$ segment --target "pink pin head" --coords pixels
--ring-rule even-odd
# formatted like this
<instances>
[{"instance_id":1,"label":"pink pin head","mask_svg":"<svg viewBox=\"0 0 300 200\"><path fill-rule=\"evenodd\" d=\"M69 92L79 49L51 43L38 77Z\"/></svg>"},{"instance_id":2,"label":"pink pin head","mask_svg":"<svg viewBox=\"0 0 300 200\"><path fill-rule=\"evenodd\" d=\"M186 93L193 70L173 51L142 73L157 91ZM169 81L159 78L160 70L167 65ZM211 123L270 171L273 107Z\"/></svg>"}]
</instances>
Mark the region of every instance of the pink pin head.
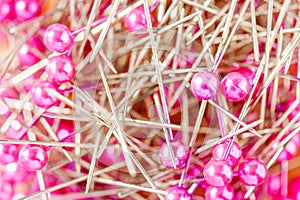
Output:
<instances>
[{"instance_id":1,"label":"pink pin head","mask_svg":"<svg viewBox=\"0 0 300 200\"><path fill-rule=\"evenodd\" d=\"M14 8L13 1L9 0L1 0L0 3L0 23L3 22L10 20L12 17L14 12Z\"/></svg>"},{"instance_id":2,"label":"pink pin head","mask_svg":"<svg viewBox=\"0 0 300 200\"><path fill-rule=\"evenodd\" d=\"M48 156L45 150L42 148L38 146L25 145L20 151L18 156L19 162L26 170L30 171L34 171L43 169L46 165L48 161Z\"/></svg>"},{"instance_id":3,"label":"pink pin head","mask_svg":"<svg viewBox=\"0 0 300 200\"><path fill-rule=\"evenodd\" d=\"M201 100L208 100L212 98L216 95L219 90L220 82L217 76L213 73L206 71L201 71L193 75L191 82L191 91L193 92L194 96Z\"/></svg>"},{"instance_id":4,"label":"pink pin head","mask_svg":"<svg viewBox=\"0 0 300 200\"><path fill-rule=\"evenodd\" d=\"M281 162L290 160L295 157L295 156L298 152L300 147L300 135L298 134L297 134L285 145L284 149L277 159L278 162ZM274 145L272 147L276 150L280 142L276 142L278 143L274 143Z\"/></svg>"},{"instance_id":5,"label":"pink pin head","mask_svg":"<svg viewBox=\"0 0 300 200\"><path fill-rule=\"evenodd\" d=\"M71 81L74 76L75 72L75 65L70 57L63 55L60 56L52 57L49 61L48 65L46 67L46 71L48 74L50 79L54 82L58 84L60 84Z\"/></svg>"},{"instance_id":6,"label":"pink pin head","mask_svg":"<svg viewBox=\"0 0 300 200\"><path fill-rule=\"evenodd\" d=\"M238 163L242 156L242 154L241 150L239 146L236 142L233 142L231 149L225 161L227 161L227 162L230 166L235 167ZM218 144L213 148L212 155L215 160L222 160L226 152L226 150L229 144L228 142L224 142L220 144Z\"/></svg>"},{"instance_id":7,"label":"pink pin head","mask_svg":"<svg viewBox=\"0 0 300 200\"><path fill-rule=\"evenodd\" d=\"M1 199L5 200L12 199L12 198L14 191L13 184L12 184L9 182L2 180L0 182L0 193Z\"/></svg>"},{"instance_id":8,"label":"pink pin head","mask_svg":"<svg viewBox=\"0 0 300 200\"><path fill-rule=\"evenodd\" d=\"M24 21L29 20L36 17L40 15L41 11L41 4L39 0L15 0L14 5L14 9L16 18L21 21Z\"/></svg>"},{"instance_id":9,"label":"pink pin head","mask_svg":"<svg viewBox=\"0 0 300 200\"><path fill-rule=\"evenodd\" d=\"M168 200L192 200L192 195L188 193L187 189L181 187L175 186L171 186L173 187L168 188L167 193L165 196L165 199Z\"/></svg>"},{"instance_id":10,"label":"pink pin head","mask_svg":"<svg viewBox=\"0 0 300 200\"><path fill-rule=\"evenodd\" d=\"M234 193L233 188L229 185L222 187L211 187L211 186L206 189L205 194L205 200L232 200L234 197Z\"/></svg>"},{"instance_id":11,"label":"pink pin head","mask_svg":"<svg viewBox=\"0 0 300 200\"><path fill-rule=\"evenodd\" d=\"M170 143L173 150L175 162L176 167L180 167L184 165L186 161L188 156L188 152L185 146L182 142L178 141L171 141ZM159 157L162 164L167 167L169 168L173 168L172 160L171 157L170 153L168 149L167 143L163 143L163 144L160 149L159 153Z\"/></svg>"},{"instance_id":12,"label":"pink pin head","mask_svg":"<svg viewBox=\"0 0 300 200\"><path fill-rule=\"evenodd\" d=\"M1 174L1 178L6 181L14 183L16 182L20 182L25 180L29 178L32 174L26 170L17 162L13 162L6 165L5 166L3 169Z\"/></svg>"},{"instance_id":13,"label":"pink pin head","mask_svg":"<svg viewBox=\"0 0 300 200\"><path fill-rule=\"evenodd\" d=\"M265 181L267 174L267 169L265 164L260 160L256 158L249 158L240 164L239 169L239 177L242 183L243 183L248 186L257 186L261 184Z\"/></svg>"},{"instance_id":14,"label":"pink pin head","mask_svg":"<svg viewBox=\"0 0 300 200\"><path fill-rule=\"evenodd\" d=\"M49 26L44 33L43 38L44 44L50 51L55 52L62 53L68 51L70 51L73 45L74 41L73 37L68 27L64 26L66 25L56 23Z\"/></svg>"},{"instance_id":15,"label":"pink pin head","mask_svg":"<svg viewBox=\"0 0 300 200\"><path fill-rule=\"evenodd\" d=\"M107 146L105 150L103 152L101 156L99 157L98 162L99 164L103 164L107 166L110 166L120 162L123 162L125 160L124 155L124 154L121 149L114 145L110 145L112 146Z\"/></svg>"},{"instance_id":16,"label":"pink pin head","mask_svg":"<svg viewBox=\"0 0 300 200\"><path fill-rule=\"evenodd\" d=\"M203 170L204 178L207 183L212 186L217 187L223 187L229 184L231 181L233 177L233 173L232 169L225 161L219 160L210 160L205 166Z\"/></svg>"},{"instance_id":17,"label":"pink pin head","mask_svg":"<svg viewBox=\"0 0 300 200\"><path fill-rule=\"evenodd\" d=\"M237 102L245 99L245 98L249 93L251 89L251 86L248 79L242 74L238 72L233 72L229 73L222 79L221 84L221 91L222 93L228 101Z\"/></svg>"},{"instance_id":18,"label":"pink pin head","mask_svg":"<svg viewBox=\"0 0 300 200\"><path fill-rule=\"evenodd\" d=\"M17 145L11 144L0 144L0 163L1 165L5 165L11 163L16 162L18 158L18 152L19 150Z\"/></svg>"},{"instance_id":19,"label":"pink pin head","mask_svg":"<svg viewBox=\"0 0 300 200\"><path fill-rule=\"evenodd\" d=\"M49 108L53 106L58 103L58 99L48 91L46 90L56 90L54 91L58 92L58 90L56 86L52 83L47 81L43 81L33 86L31 90L33 102L38 106L44 108Z\"/></svg>"}]
</instances>

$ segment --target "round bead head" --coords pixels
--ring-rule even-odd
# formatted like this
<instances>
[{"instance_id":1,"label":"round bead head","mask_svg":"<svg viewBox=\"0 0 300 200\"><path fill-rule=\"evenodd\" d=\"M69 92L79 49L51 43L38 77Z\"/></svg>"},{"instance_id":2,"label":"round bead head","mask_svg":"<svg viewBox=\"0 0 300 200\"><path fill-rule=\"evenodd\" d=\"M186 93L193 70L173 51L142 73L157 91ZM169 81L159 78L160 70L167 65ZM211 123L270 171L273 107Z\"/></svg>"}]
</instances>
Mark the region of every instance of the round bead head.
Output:
<instances>
[{"instance_id":1,"label":"round bead head","mask_svg":"<svg viewBox=\"0 0 300 200\"><path fill-rule=\"evenodd\" d=\"M211 186L206 189L205 194L205 200L232 200L234 196L234 192L232 187L229 185L228 185L224 187L211 187Z\"/></svg>"},{"instance_id":2,"label":"round bead head","mask_svg":"<svg viewBox=\"0 0 300 200\"><path fill-rule=\"evenodd\" d=\"M175 161L175 163L176 167L180 167L184 165L188 156L188 152L185 146L182 142L178 141L172 141L170 143L173 150ZM159 152L159 156L161 163L165 166L169 168L173 168L173 166L171 156L168 147L166 143L164 143L161 147Z\"/></svg>"},{"instance_id":3,"label":"round bead head","mask_svg":"<svg viewBox=\"0 0 300 200\"><path fill-rule=\"evenodd\" d=\"M231 166L234 167L237 165L242 156L242 154L241 150L239 146L236 142L233 142L231 149L225 161ZM224 142L220 144L218 144L213 148L212 155L215 160L222 160L226 152L226 150L229 144L228 142Z\"/></svg>"},{"instance_id":4,"label":"round bead head","mask_svg":"<svg viewBox=\"0 0 300 200\"><path fill-rule=\"evenodd\" d=\"M221 91L227 100L234 102L238 102L239 101L244 100L249 93L251 89L251 86L248 79L242 74L237 72L230 72L232 73L228 73L222 80L221 85Z\"/></svg>"},{"instance_id":5,"label":"round bead head","mask_svg":"<svg viewBox=\"0 0 300 200\"><path fill-rule=\"evenodd\" d=\"M14 13L14 8L13 8L14 6L12 1L10 0L1 0L0 3L0 22L3 22L10 19L12 17L12 13Z\"/></svg>"},{"instance_id":6,"label":"round bead head","mask_svg":"<svg viewBox=\"0 0 300 200\"><path fill-rule=\"evenodd\" d=\"M217 160L210 160L205 166L203 171L204 177L204 178L209 185L216 187L223 187L230 183L232 179L233 175L233 173L232 169L225 161Z\"/></svg>"},{"instance_id":7,"label":"round bead head","mask_svg":"<svg viewBox=\"0 0 300 200\"><path fill-rule=\"evenodd\" d=\"M48 156L45 150L42 148L38 146L34 146L26 145L20 150L19 155L19 162L25 169L29 171L33 171L40 170L44 168L48 161Z\"/></svg>"},{"instance_id":8,"label":"round bead head","mask_svg":"<svg viewBox=\"0 0 300 200\"><path fill-rule=\"evenodd\" d=\"M68 82L74 77L75 71L75 66L71 58L67 56L62 55L60 56L52 57L46 67L46 71L48 74L50 79L54 82L58 84L62 84L63 83Z\"/></svg>"},{"instance_id":9,"label":"round bead head","mask_svg":"<svg viewBox=\"0 0 300 200\"><path fill-rule=\"evenodd\" d=\"M181 187L175 186L170 187L167 191L167 195L166 193L165 198L167 200L192 200L192 198L191 194L188 193L187 189Z\"/></svg>"},{"instance_id":10,"label":"round bead head","mask_svg":"<svg viewBox=\"0 0 300 200\"><path fill-rule=\"evenodd\" d=\"M297 134L285 145L284 149L277 159L278 162L281 162L291 160L296 155L299 150L300 144L300 135L298 134ZM278 146L280 142L276 142L272 147L276 149L277 149Z\"/></svg>"},{"instance_id":11,"label":"round bead head","mask_svg":"<svg viewBox=\"0 0 300 200\"><path fill-rule=\"evenodd\" d=\"M143 7L138 7L134 9L124 18L124 24L126 29L131 32L143 30L145 30L148 28L147 23L147 22L144 9ZM150 13L151 22L153 25L154 21L154 18L152 14L153 13Z\"/></svg>"},{"instance_id":12,"label":"round bead head","mask_svg":"<svg viewBox=\"0 0 300 200\"><path fill-rule=\"evenodd\" d=\"M239 167L239 177L242 183L243 183L248 186L257 186L261 184L265 181L267 174L267 170L266 166L263 162L256 158L248 158L248 159L241 163Z\"/></svg>"},{"instance_id":13,"label":"round bead head","mask_svg":"<svg viewBox=\"0 0 300 200\"><path fill-rule=\"evenodd\" d=\"M29 20L38 16L41 12L41 4L39 0L15 0L14 5L14 9L16 17L18 20L23 21Z\"/></svg>"},{"instance_id":14,"label":"round bead head","mask_svg":"<svg viewBox=\"0 0 300 200\"><path fill-rule=\"evenodd\" d=\"M16 145L12 144L0 144L0 163L1 165L5 165L11 163L16 162L18 158L18 147Z\"/></svg>"},{"instance_id":15,"label":"round bead head","mask_svg":"<svg viewBox=\"0 0 300 200\"><path fill-rule=\"evenodd\" d=\"M58 92L57 87L50 82L46 81L43 81L32 87L31 91L32 97L33 102L38 106L44 108L49 108L53 106L58 103L58 99L47 90L54 90L57 92Z\"/></svg>"},{"instance_id":16,"label":"round bead head","mask_svg":"<svg viewBox=\"0 0 300 200\"><path fill-rule=\"evenodd\" d=\"M213 73L206 71L201 71L193 75L191 82L191 90L195 97L196 97L201 100L208 100L212 98L216 95L219 90L220 82L218 77Z\"/></svg>"},{"instance_id":17,"label":"round bead head","mask_svg":"<svg viewBox=\"0 0 300 200\"><path fill-rule=\"evenodd\" d=\"M72 35L69 29L65 25L59 24L51 24L46 30L43 36L43 40L45 45L50 51L55 52L62 53L71 50L72 47L74 42Z\"/></svg>"}]
</instances>

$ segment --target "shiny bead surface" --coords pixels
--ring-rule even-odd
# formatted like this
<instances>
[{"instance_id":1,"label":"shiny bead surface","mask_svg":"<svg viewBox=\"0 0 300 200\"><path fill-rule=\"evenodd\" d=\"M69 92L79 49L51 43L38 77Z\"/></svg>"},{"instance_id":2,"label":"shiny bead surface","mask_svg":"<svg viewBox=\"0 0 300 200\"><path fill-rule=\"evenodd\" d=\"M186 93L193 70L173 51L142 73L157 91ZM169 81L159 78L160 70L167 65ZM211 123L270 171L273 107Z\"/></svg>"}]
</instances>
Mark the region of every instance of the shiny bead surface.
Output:
<instances>
[{"instance_id":1,"label":"shiny bead surface","mask_svg":"<svg viewBox=\"0 0 300 200\"><path fill-rule=\"evenodd\" d=\"M5 166L1 174L1 178L6 181L13 182L18 182L26 180L30 174L30 172L29 172L22 167L18 162L12 162L14 163L10 163L6 165ZM17 173L17 177L16 175Z\"/></svg>"},{"instance_id":2,"label":"shiny bead surface","mask_svg":"<svg viewBox=\"0 0 300 200\"><path fill-rule=\"evenodd\" d=\"M193 75L191 82L191 87L190 85L191 90L195 97L196 97L201 100L208 100L212 98L216 95L219 90L220 82L218 77L213 73L206 71L201 71Z\"/></svg>"},{"instance_id":3,"label":"shiny bead surface","mask_svg":"<svg viewBox=\"0 0 300 200\"><path fill-rule=\"evenodd\" d=\"M124 18L124 24L126 29L131 32L142 30L146 30L148 28L146 19L145 12L143 7L138 7L134 9ZM154 18L151 12L150 15L152 26L154 22Z\"/></svg>"},{"instance_id":4,"label":"shiny bead surface","mask_svg":"<svg viewBox=\"0 0 300 200\"><path fill-rule=\"evenodd\" d=\"M21 21L24 21L29 20L38 16L41 12L41 4L39 0L15 0L14 5L14 9L16 18Z\"/></svg>"},{"instance_id":5,"label":"shiny bead surface","mask_svg":"<svg viewBox=\"0 0 300 200\"><path fill-rule=\"evenodd\" d=\"M0 22L4 22L5 21L10 20L10 19L12 16L14 12L14 8L13 8L14 6L12 1L10 0L1 0L0 3Z\"/></svg>"},{"instance_id":6,"label":"shiny bead surface","mask_svg":"<svg viewBox=\"0 0 300 200\"><path fill-rule=\"evenodd\" d=\"M167 191L167 195L166 193L165 198L167 200L192 200L192 198L191 194L188 193L187 189L181 187L175 186L170 187Z\"/></svg>"},{"instance_id":7,"label":"shiny bead surface","mask_svg":"<svg viewBox=\"0 0 300 200\"><path fill-rule=\"evenodd\" d=\"M19 162L25 169L29 171L33 171L40 170L44 168L48 161L48 156L46 152L43 148L37 146L33 146L27 145L23 147L22 148L19 153Z\"/></svg>"},{"instance_id":8,"label":"shiny bead surface","mask_svg":"<svg viewBox=\"0 0 300 200\"><path fill-rule=\"evenodd\" d=\"M298 152L300 147L300 138L299 134L296 134L284 147L284 149L277 159L278 162L286 161L290 160L295 157L295 156ZM275 149L277 149L277 148L280 143L278 142L276 143L273 144L275 145L271 146Z\"/></svg>"},{"instance_id":9,"label":"shiny bead surface","mask_svg":"<svg viewBox=\"0 0 300 200\"><path fill-rule=\"evenodd\" d=\"M241 163L239 167L239 177L242 183L243 183L248 186L257 186L261 184L265 181L267 174L267 170L266 166L263 162L256 158L248 158L248 159Z\"/></svg>"},{"instance_id":10,"label":"shiny bead surface","mask_svg":"<svg viewBox=\"0 0 300 200\"><path fill-rule=\"evenodd\" d=\"M0 144L0 164L3 165L4 165L15 162L18 160L18 146L13 144Z\"/></svg>"},{"instance_id":11,"label":"shiny bead surface","mask_svg":"<svg viewBox=\"0 0 300 200\"><path fill-rule=\"evenodd\" d=\"M43 108L49 108L58 103L58 101L55 96L46 91L48 89L54 90L57 92L58 92L57 87L50 82L46 81L43 81L32 87L31 91L33 100L36 105Z\"/></svg>"},{"instance_id":12,"label":"shiny bead surface","mask_svg":"<svg viewBox=\"0 0 300 200\"><path fill-rule=\"evenodd\" d=\"M176 167L180 167L184 165L188 156L188 152L185 146L182 142L178 141L171 141L170 143L173 150L175 161L175 163ZM169 168L173 168L172 160L171 157L170 153L168 149L167 143L163 143L163 144L160 149L159 153L159 157L162 164L167 167Z\"/></svg>"},{"instance_id":13,"label":"shiny bead surface","mask_svg":"<svg viewBox=\"0 0 300 200\"><path fill-rule=\"evenodd\" d=\"M223 95L224 95L226 99L233 102L237 102L243 100L249 93L251 89L251 86L248 80L243 74L236 72L232 72L230 73L229 73L222 79L221 84L221 91Z\"/></svg>"},{"instance_id":14,"label":"shiny bead surface","mask_svg":"<svg viewBox=\"0 0 300 200\"><path fill-rule=\"evenodd\" d=\"M72 47L74 42L73 38L69 29L69 28L62 24L51 24L46 30L43 36L44 45L51 51L61 53L71 50Z\"/></svg>"},{"instance_id":15,"label":"shiny bead surface","mask_svg":"<svg viewBox=\"0 0 300 200\"><path fill-rule=\"evenodd\" d=\"M205 200L232 200L234 196L234 192L232 187L229 185L228 185L224 187L211 187L211 186L206 189L205 194Z\"/></svg>"},{"instance_id":16,"label":"shiny bead surface","mask_svg":"<svg viewBox=\"0 0 300 200\"><path fill-rule=\"evenodd\" d=\"M239 146L236 142L233 142L231 149L225 161L227 161L227 162L230 166L235 167L238 163L242 156L242 154L241 150ZM229 143L228 142L224 142L220 144L218 144L213 148L212 155L215 160L222 160L224 155L225 155L227 147L228 147Z\"/></svg>"},{"instance_id":17,"label":"shiny bead surface","mask_svg":"<svg viewBox=\"0 0 300 200\"><path fill-rule=\"evenodd\" d=\"M221 187L225 186L231 182L233 176L233 172L231 167L224 161L218 160L210 160L205 166L203 171L204 177L204 178L209 185L216 187Z\"/></svg>"},{"instance_id":18,"label":"shiny bead surface","mask_svg":"<svg viewBox=\"0 0 300 200\"><path fill-rule=\"evenodd\" d=\"M62 84L63 83L68 82L74 77L75 71L75 66L71 58L67 56L63 55L60 56L52 57L49 62L45 69L48 74L50 79L54 82L58 84Z\"/></svg>"}]
</instances>

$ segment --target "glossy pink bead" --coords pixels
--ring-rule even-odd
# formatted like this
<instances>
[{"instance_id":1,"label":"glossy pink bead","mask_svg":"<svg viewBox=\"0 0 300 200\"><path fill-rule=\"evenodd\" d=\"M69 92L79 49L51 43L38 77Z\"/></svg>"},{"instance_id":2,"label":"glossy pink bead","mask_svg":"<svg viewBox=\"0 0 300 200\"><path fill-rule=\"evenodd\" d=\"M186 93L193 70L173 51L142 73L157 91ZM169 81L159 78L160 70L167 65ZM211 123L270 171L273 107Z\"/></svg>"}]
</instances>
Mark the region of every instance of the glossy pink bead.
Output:
<instances>
[{"instance_id":1,"label":"glossy pink bead","mask_svg":"<svg viewBox=\"0 0 300 200\"><path fill-rule=\"evenodd\" d=\"M74 40L69 28L62 24L53 24L49 26L44 33L43 38L44 44L50 51L55 52L62 53L71 50L72 46L73 46Z\"/></svg>"},{"instance_id":2,"label":"glossy pink bead","mask_svg":"<svg viewBox=\"0 0 300 200\"><path fill-rule=\"evenodd\" d=\"M3 165L4 165L15 162L18 160L18 146L13 144L0 144L0 164Z\"/></svg>"},{"instance_id":3,"label":"glossy pink bead","mask_svg":"<svg viewBox=\"0 0 300 200\"><path fill-rule=\"evenodd\" d=\"M47 81L43 81L32 87L31 91L32 95L32 99L35 104L40 107L45 108L49 108L53 106L58 103L58 101L55 96L46 91L47 89L56 90L54 91L58 92L58 90L56 86L52 83Z\"/></svg>"},{"instance_id":4,"label":"glossy pink bead","mask_svg":"<svg viewBox=\"0 0 300 200\"><path fill-rule=\"evenodd\" d=\"M115 164L118 163L125 161L124 155L121 149L113 145L111 146L107 146L106 148L100 157L99 156L98 162L107 165L105 166L110 166Z\"/></svg>"},{"instance_id":5,"label":"glossy pink bead","mask_svg":"<svg viewBox=\"0 0 300 200\"><path fill-rule=\"evenodd\" d=\"M267 170L266 166L263 162L256 158L249 158L240 164L239 169L239 177L242 183L243 183L248 186L257 186L261 184L265 181L267 174Z\"/></svg>"},{"instance_id":6,"label":"glossy pink bead","mask_svg":"<svg viewBox=\"0 0 300 200\"><path fill-rule=\"evenodd\" d=\"M286 161L290 160L295 157L295 156L298 152L300 147L300 138L299 134L297 134L285 145L284 149L277 159L278 162ZM275 148L276 150L280 142L278 142L273 145L274 150Z\"/></svg>"},{"instance_id":7,"label":"glossy pink bead","mask_svg":"<svg viewBox=\"0 0 300 200\"><path fill-rule=\"evenodd\" d=\"M3 200L8 200L12 199L14 190L13 188L13 184L12 184L9 182L1 180L0 183L0 198Z\"/></svg>"},{"instance_id":8,"label":"glossy pink bead","mask_svg":"<svg viewBox=\"0 0 300 200\"><path fill-rule=\"evenodd\" d=\"M217 160L210 160L205 166L203 172L204 178L209 185L216 187L223 187L230 183L233 177L233 173L232 169L225 161Z\"/></svg>"},{"instance_id":9,"label":"glossy pink bead","mask_svg":"<svg viewBox=\"0 0 300 200\"><path fill-rule=\"evenodd\" d=\"M180 187L177 186L173 186L171 187L167 190L167 194L165 195L165 199L168 200L192 200L192 195L188 193L187 189Z\"/></svg>"},{"instance_id":10,"label":"glossy pink bead","mask_svg":"<svg viewBox=\"0 0 300 200\"><path fill-rule=\"evenodd\" d=\"M45 49L43 44L39 38L35 36L33 36L24 44L21 47L18 52L18 56L21 67L34 65L35 64L40 61L40 58L33 52L35 51L39 51L40 53L44 53Z\"/></svg>"},{"instance_id":11,"label":"glossy pink bead","mask_svg":"<svg viewBox=\"0 0 300 200\"><path fill-rule=\"evenodd\" d=\"M21 21L24 21L29 20L38 16L41 12L41 4L39 0L15 0L14 5L14 9L16 18Z\"/></svg>"},{"instance_id":12,"label":"glossy pink bead","mask_svg":"<svg viewBox=\"0 0 300 200\"><path fill-rule=\"evenodd\" d=\"M234 196L234 192L232 187L229 185L228 185L224 187L211 187L211 186L206 189L205 194L205 200L232 200Z\"/></svg>"},{"instance_id":13,"label":"glossy pink bead","mask_svg":"<svg viewBox=\"0 0 300 200\"><path fill-rule=\"evenodd\" d=\"M191 90L195 97L196 97L201 100L208 100L212 98L216 95L219 90L220 82L218 77L213 73L206 71L201 71L193 75L191 82Z\"/></svg>"},{"instance_id":14,"label":"glossy pink bead","mask_svg":"<svg viewBox=\"0 0 300 200\"><path fill-rule=\"evenodd\" d=\"M184 165L188 156L188 152L185 146L182 142L178 141L171 141L171 146L173 150L175 161L175 163L176 167L180 167ZM159 153L159 157L162 164L167 167L169 168L173 168L173 166L171 156L166 143L163 143L163 144L160 149Z\"/></svg>"},{"instance_id":15,"label":"glossy pink bead","mask_svg":"<svg viewBox=\"0 0 300 200\"><path fill-rule=\"evenodd\" d=\"M134 9L124 18L124 24L126 29L131 32L143 30L145 30L148 28L146 19L145 12L143 7L138 7ZM154 22L154 18L151 12L150 15L152 26Z\"/></svg>"},{"instance_id":16,"label":"glossy pink bead","mask_svg":"<svg viewBox=\"0 0 300 200\"><path fill-rule=\"evenodd\" d=\"M296 108L292 110L292 112L288 115L288 119L291 121L300 111L300 102L296 107ZM288 110L292 105L295 101L297 99L294 97L290 99L286 102L285 106L285 110ZM300 121L300 118L299 118L295 121L298 122Z\"/></svg>"},{"instance_id":17,"label":"glossy pink bead","mask_svg":"<svg viewBox=\"0 0 300 200\"><path fill-rule=\"evenodd\" d=\"M11 163L10 163L6 165L5 166L1 174L1 178L6 181L13 182L18 182L26 180L26 179L32 174L23 168L19 163L15 162Z\"/></svg>"},{"instance_id":18,"label":"glossy pink bead","mask_svg":"<svg viewBox=\"0 0 300 200\"><path fill-rule=\"evenodd\" d=\"M227 161L227 162L230 166L235 167L238 163L242 156L242 154L241 150L239 146L236 142L233 142L231 149L225 161ZM213 148L212 155L215 160L222 160L226 152L226 150L229 144L228 142L224 142L220 144L218 144Z\"/></svg>"},{"instance_id":19,"label":"glossy pink bead","mask_svg":"<svg viewBox=\"0 0 300 200\"><path fill-rule=\"evenodd\" d=\"M58 84L62 84L63 83L68 82L74 77L75 71L75 65L70 57L63 55L60 56L52 57L46 67L46 71L48 74L50 79L54 82Z\"/></svg>"},{"instance_id":20,"label":"glossy pink bead","mask_svg":"<svg viewBox=\"0 0 300 200\"><path fill-rule=\"evenodd\" d=\"M237 72L232 72L230 73L229 73L222 79L221 84L221 90L222 94L226 97L226 99L233 102L237 102L243 100L249 93L251 89L251 86L248 79L242 74Z\"/></svg>"},{"instance_id":21,"label":"glossy pink bead","mask_svg":"<svg viewBox=\"0 0 300 200\"><path fill-rule=\"evenodd\" d=\"M43 169L46 165L48 161L48 156L45 150L42 148L38 146L33 146L27 145L23 147L22 148L19 153L19 162L26 170L30 171L34 171Z\"/></svg>"},{"instance_id":22,"label":"glossy pink bead","mask_svg":"<svg viewBox=\"0 0 300 200\"><path fill-rule=\"evenodd\" d=\"M9 0L1 0L0 3L0 22L4 22L5 21L10 20L10 19L12 16L14 12L14 8L13 1Z\"/></svg>"}]
</instances>

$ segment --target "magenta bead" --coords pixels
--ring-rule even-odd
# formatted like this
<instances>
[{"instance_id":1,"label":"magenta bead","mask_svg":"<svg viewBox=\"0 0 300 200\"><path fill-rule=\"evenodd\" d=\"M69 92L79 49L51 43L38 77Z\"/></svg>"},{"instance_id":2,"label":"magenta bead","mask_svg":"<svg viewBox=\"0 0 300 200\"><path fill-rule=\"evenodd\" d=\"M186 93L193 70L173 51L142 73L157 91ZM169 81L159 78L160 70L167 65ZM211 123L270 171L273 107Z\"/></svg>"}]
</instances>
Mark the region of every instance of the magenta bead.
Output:
<instances>
[{"instance_id":1,"label":"magenta bead","mask_svg":"<svg viewBox=\"0 0 300 200\"><path fill-rule=\"evenodd\" d=\"M63 55L60 56L52 57L46 67L46 71L48 74L50 79L54 82L58 84L62 84L63 83L68 82L74 77L75 71L75 65L70 57Z\"/></svg>"},{"instance_id":2,"label":"magenta bead","mask_svg":"<svg viewBox=\"0 0 300 200\"><path fill-rule=\"evenodd\" d=\"M126 29L131 32L142 30L146 30L148 28L146 19L145 12L143 7L139 7L134 9L124 18L124 24ZM154 22L154 18L151 12L150 15L152 26Z\"/></svg>"},{"instance_id":3,"label":"magenta bead","mask_svg":"<svg viewBox=\"0 0 300 200\"><path fill-rule=\"evenodd\" d=\"M232 187L229 185L228 185L224 187L211 187L211 186L206 189L205 194L205 200L232 200L234 196L234 192Z\"/></svg>"},{"instance_id":4,"label":"magenta bead","mask_svg":"<svg viewBox=\"0 0 300 200\"><path fill-rule=\"evenodd\" d=\"M187 189L180 187L177 186L173 186L171 187L167 190L167 194L165 195L165 199L168 200L192 200L192 195L188 193Z\"/></svg>"},{"instance_id":5,"label":"magenta bead","mask_svg":"<svg viewBox=\"0 0 300 200\"><path fill-rule=\"evenodd\" d=\"M171 141L171 146L173 150L175 161L175 165L176 167L180 167L184 165L186 161L188 156L188 152L185 146L182 142L178 141ZM166 143L163 143L163 144L160 149L159 153L159 157L162 164L167 167L169 168L173 168L174 166L173 167L171 156Z\"/></svg>"},{"instance_id":6,"label":"magenta bead","mask_svg":"<svg viewBox=\"0 0 300 200\"><path fill-rule=\"evenodd\" d=\"M19 154L19 162L25 169L29 171L33 171L40 170L44 168L48 161L48 156L46 152L43 148L36 146L25 145L20 151Z\"/></svg>"},{"instance_id":7,"label":"magenta bead","mask_svg":"<svg viewBox=\"0 0 300 200\"><path fill-rule=\"evenodd\" d=\"M225 161L227 161L227 162L230 166L235 167L238 163L242 156L242 154L241 150L239 146L236 142L233 142L231 149ZM228 142L222 142L224 143L218 144L213 148L212 155L215 160L222 160L226 152L226 150L229 144Z\"/></svg>"},{"instance_id":8,"label":"magenta bead","mask_svg":"<svg viewBox=\"0 0 300 200\"><path fill-rule=\"evenodd\" d=\"M216 95L219 90L220 82L217 76L213 73L206 71L201 71L193 75L191 82L191 90L195 97L196 97L201 100L208 100L212 98Z\"/></svg>"},{"instance_id":9,"label":"magenta bead","mask_svg":"<svg viewBox=\"0 0 300 200\"><path fill-rule=\"evenodd\" d=\"M2 171L1 176L2 179L6 181L13 182L18 182L26 180L26 179L32 174L23 168L19 163L15 162L5 165Z\"/></svg>"},{"instance_id":10,"label":"magenta bead","mask_svg":"<svg viewBox=\"0 0 300 200\"><path fill-rule=\"evenodd\" d=\"M285 145L284 149L277 159L278 162L281 162L290 160L295 157L296 154L298 153L300 145L300 138L299 134L297 134ZM278 142L273 145L273 148L277 149L277 147L279 144Z\"/></svg>"},{"instance_id":11,"label":"magenta bead","mask_svg":"<svg viewBox=\"0 0 300 200\"><path fill-rule=\"evenodd\" d=\"M256 158L248 158L248 159L241 163L239 167L239 177L242 183L243 183L248 186L257 186L261 184L265 181L267 174L267 170L266 166L263 162Z\"/></svg>"},{"instance_id":12,"label":"magenta bead","mask_svg":"<svg viewBox=\"0 0 300 200\"><path fill-rule=\"evenodd\" d=\"M39 0L15 0L14 5L14 9L16 18L21 21L24 21L29 20L38 16L41 12L41 4Z\"/></svg>"},{"instance_id":13,"label":"magenta bead","mask_svg":"<svg viewBox=\"0 0 300 200\"><path fill-rule=\"evenodd\" d=\"M14 12L14 8L13 1L9 0L1 0L0 3L0 22L3 22L7 20L11 20L10 19L12 16Z\"/></svg>"},{"instance_id":14,"label":"magenta bead","mask_svg":"<svg viewBox=\"0 0 300 200\"><path fill-rule=\"evenodd\" d=\"M251 86L248 79L242 74L237 72L232 72L230 73L229 73L222 79L221 84L221 90L222 94L226 97L226 99L233 102L237 102L243 100L249 93L251 89Z\"/></svg>"},{"instance_id":15,"label":"magenta bead","mask_svg":"<svg viewBox=\"0 0 300 200\"><path fill-rule=\"evenodd\" d=\"M38 106L44 108L49 108L53 106L58 103L58 101L55 96L54 96L45 90L49 89L54 90L57 92L58 92L58 90L56 86L52 83L47 81L43 81L32 87L31 91L32 95L33 102Z\"/></svg>"},{"instance_id":16,"label":"magenta bead","mask_svg":"<svg viewBox=\"0 0 300 200\"><path fill-rule=\"evenodd\" d=\"M35 64L40 61L40 58L36 55L35 55L34 51L39 51L40 53L44 53L45 49L43 44L39 38L34 36L33 36L24 44L21 47L18 52L18 56L20 64L22 67L26 66L30 66Z\"/></svg>"},{"instance_id":17,"label":"magenta bead","mask_svg":"<svg viewBox=\"0 0 300 200\"><path fill-rule=\"evenodd\" d=\"M53 24L48 27L45 32L43 36L44 45L51 51L61 53L71 50L72 47L74 42L73 37L69 29L69 28L62 24L60 24L56 23L58 24Z\"/></svg>"},{"instance_id":18,"label":"magenta bead","mask_svg":"<svg viewBox=\"0 0 300 200\"><path fill-rule=\"evenodd\" d=\"M18 160L18 146L13 144L0 144L0 164L3 165L4 165L15 162Z\"/></svg>"},{"instance_id":19,"label":"magenta bead","mask_svg":"<svg viewBox=\"0 0 300 200\"><path fill-rule=\"evenodd\" d=\"M107 166L110 166L115 164L118 163L125 161L124 154L121 149L113 145L111 146L107 146L98 160L99 164L101 163Z\"/></svg>"},{"instance_id":20,"label":"magenta bead","mask_svg":"<svg viewBox=\"0 0 300 200\"><path fill-rule=\"evenodd\" d=\"M209 185L216 187L223 187L230 183L233 177L233 173L232 169L226 162L219 160L210 160L205 166L203 171L204 177L204 178Z\"/></svg>"}]
</instances>

